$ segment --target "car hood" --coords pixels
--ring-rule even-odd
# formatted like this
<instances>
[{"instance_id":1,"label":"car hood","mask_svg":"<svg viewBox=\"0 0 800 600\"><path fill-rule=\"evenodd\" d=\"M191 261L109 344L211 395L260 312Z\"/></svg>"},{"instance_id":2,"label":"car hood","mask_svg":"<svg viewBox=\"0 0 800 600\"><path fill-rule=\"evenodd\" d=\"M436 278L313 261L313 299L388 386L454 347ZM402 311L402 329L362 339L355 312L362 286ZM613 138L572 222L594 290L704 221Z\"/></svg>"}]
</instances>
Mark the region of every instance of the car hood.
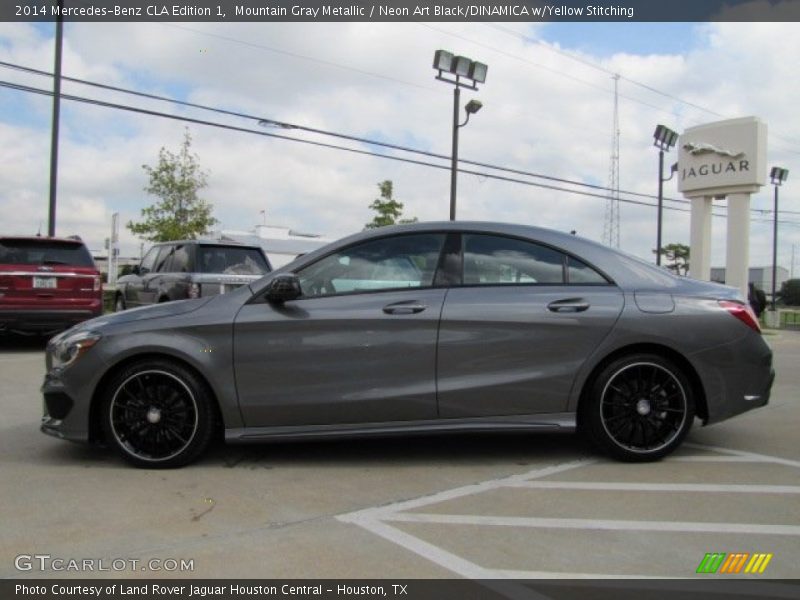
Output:
<instances>
[{"instance_id":1,"label":"car hood","mask_svg":"<svg viewBox=\"0 0 800 600\"><path fill-rule=\"evenodd\" d=\"M154 305L131 309L106 315L83 322L76 329L97 330L109 326L119 325L139 321L168 317L190 313L195 311L212 301L215 296L202 298L167 302Z\"/></svg>"}]
</instances>

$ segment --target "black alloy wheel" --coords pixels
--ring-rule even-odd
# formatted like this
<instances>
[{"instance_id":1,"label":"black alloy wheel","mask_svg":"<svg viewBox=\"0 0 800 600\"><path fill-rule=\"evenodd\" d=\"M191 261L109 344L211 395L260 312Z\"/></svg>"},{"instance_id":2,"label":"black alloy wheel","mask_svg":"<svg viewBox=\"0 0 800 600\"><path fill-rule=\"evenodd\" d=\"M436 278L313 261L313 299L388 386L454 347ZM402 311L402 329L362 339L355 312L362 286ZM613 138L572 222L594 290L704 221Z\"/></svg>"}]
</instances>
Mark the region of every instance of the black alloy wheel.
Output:
<instances>
[{"instance_id":1,"label":"black alloy wheel","mask_svg":"<svg viewBox=\"0 0 800 600\"><path fill-rule=\"evenodd\" d=\"M682 371L669 361L657 355L640 354L621 358L606 366L592 383L590 395L582 408L581 423L597 446L619 459L635 462L656 460L672 452L682 441L692 424L696 412L691 385Z\"/></svg>"},{"instance_id":2,"label":"black alloy wheel","mask_svg":"<svg viewBox=\"0 0 800 600\"><path fill-rule=\"evenodd\" d=\"M195 374L182 366L163 360L150 360L133 364L116 375L108 386L104 419L106 437L125 459L137 466L149 468L167 468L181 466L195 460L208 445L212 436L215 416L212 397L205 383Z\"/></svg>"}]
</instances>

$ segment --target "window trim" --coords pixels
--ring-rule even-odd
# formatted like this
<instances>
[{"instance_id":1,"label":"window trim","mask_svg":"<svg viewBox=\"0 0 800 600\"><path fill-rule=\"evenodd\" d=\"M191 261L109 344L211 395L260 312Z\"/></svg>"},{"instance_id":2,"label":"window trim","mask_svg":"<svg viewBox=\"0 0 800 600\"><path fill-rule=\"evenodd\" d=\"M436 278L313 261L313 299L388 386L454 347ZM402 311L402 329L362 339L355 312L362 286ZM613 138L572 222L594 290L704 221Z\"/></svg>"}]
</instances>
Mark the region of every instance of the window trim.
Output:
<instances>
[{"instance_id":1,"label":"window trim","mask_svg":"<svg viewBox=\"0 0 800 600\"><path fill-rule=\"evenodd\" d=\"M401 291L461 288L516 287L618 287L616 283L610 276L590 262L562 248L549 243L517 235L468 229L451 230L445 229L434 229L429 231L417 231L392 234L371 238L367 241L377 241L392 237L426 234L445 236L431 286L389 288L351 292L344 292L315 296L302 296L291 302L362 294L395 293ZM559 283L463 284L464 236L469 234L502 237L543 246L558 252L567 257L581 261L605 279L606 283L570 283L566 281ZM458 257L460 269L456 283L448 284L438 283L440 271L443 267L442 261L449 241L454 238L458 240ZM338 248L303 266L306 269L336 253L343 252L366 241L360 240ZM258 304L269 303L266 299L267 285L253 294L246 304ZM566 262L561 268L566 268Z\"/></svg>"}]
</instances>

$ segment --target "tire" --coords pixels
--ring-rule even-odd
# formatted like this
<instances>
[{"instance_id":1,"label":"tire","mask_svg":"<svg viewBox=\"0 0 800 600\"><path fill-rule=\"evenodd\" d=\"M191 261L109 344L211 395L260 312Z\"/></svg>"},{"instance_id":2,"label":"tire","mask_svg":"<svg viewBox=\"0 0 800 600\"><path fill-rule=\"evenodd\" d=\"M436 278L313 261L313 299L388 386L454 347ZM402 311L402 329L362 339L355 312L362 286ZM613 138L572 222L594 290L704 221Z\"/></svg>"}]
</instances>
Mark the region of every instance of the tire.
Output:
<instances>
[{"instance_id":1,"label":"tire","mask_svg":"<svg viewBox=\"0 0 800 600\"><path fill-rule=\"evenodd\" d=\"M147 468L171 468L183 466L197 459L208 446L212 438L216 422L215 402L209 388L199 376L179 364L164 359L151 359L133 363L115 374L104 391L103 426L106 439L124 459L138 467Z\"/></svg>"},{"instance_id":2,"label":"tire","mask_svg":"<svg viewBox=\"0 0 800 600\"><path fill-rule=\"evenodd\" d=\"M695 404L691 384L682 370L669 360L654 354L634 354L617 359L605 366L590 384L589 391L581 406L580 423L583 431L598 448L620 460L630 462L645 462L661 459L677 448L691 427L695 416Z\"/></svg>"},{"instance_id":3,"label":"tire","mask_svg":"<svg viewBox=\"0 0 800 600\"><path fill-rule=\"evenodd\" d=\"M115 308L114 312L121 312L126 310L126 304L124 298L121 294L117 294L115 298Z\"/></svg>"}]
</instances>

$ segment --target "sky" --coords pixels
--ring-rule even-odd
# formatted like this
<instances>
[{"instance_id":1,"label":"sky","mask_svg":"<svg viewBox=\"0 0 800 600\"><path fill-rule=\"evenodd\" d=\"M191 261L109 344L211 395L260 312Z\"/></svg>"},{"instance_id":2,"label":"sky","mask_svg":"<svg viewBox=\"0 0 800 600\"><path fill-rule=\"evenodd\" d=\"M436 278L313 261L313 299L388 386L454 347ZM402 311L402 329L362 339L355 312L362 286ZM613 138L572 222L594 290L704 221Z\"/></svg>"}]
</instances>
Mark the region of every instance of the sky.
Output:
<instances>
[{"instance_id":1,"label":"sky","mask_svg":"<svg viewBox=\"0 0 800 600\"><path fill-rule=\"evenodd\" d=\"M782 218L778 264L790 268L792 244L800 246L800 204L793 179L800 174L800 122L796 110L800 89L800 23L483 23L66 23L64 30L63 75L246 114L255 118L234 117L67 82L62 92L222 124L448 166L449 162L297 130L259 127L257 120L264 118L450 155L453 86L434 80L433 51L443 48L489 64L488 78L478 91L464 90L461 103L478 98L484 106L460 132L460 158L601 186L608 185L611 159L615 73L619 75L620 189L655 196L657 189L657 153L651 135L659 122L675 130L728 118L756 115L769 125L768 164L789 168L789 179L780 191ZM336 238L362 229L373 215L369 208L383 179L393 180L396 198L405 204L404 216L427 221L449 218L449 170L190 123L193 150L210 176L204 193L223 229L245 230L266 222ZM65 100L62 104L58 191L57 235L78 234L99 252L110 233L112 213L119 212L122 224L139 218L141 209L155 200L144 192L148 177L141 165L155 165L161 146L177 152L188 123ZM51 98L0 87L0 235L46 233L49 181ZM463 173L458 179L458 218L523 223L570 231L597 241L602 239L606 199ZM0 61L53 71L54 24L0 23ZM620 248L652 261L656 235L655 207L621 203ZM753 196L754 220L751 226L751 266L772 263L772 186ZM664 242L689 243L689 213L667 209L664 215ZM53 80L0 66L0 81L50 89ZM713 265L725 264L725 218L713 219ZM466 168L522 181L584 191L574 185L462 165ZM121 226L121 254L138 257L141 242ZM676 181L665 183L665 196L679 199ZM654 205L654 198L626 197ZM687 210L688 205L670 202L666 206ZM678 159L673 148L666 165Z\"/></svg>"}]
</instances>

